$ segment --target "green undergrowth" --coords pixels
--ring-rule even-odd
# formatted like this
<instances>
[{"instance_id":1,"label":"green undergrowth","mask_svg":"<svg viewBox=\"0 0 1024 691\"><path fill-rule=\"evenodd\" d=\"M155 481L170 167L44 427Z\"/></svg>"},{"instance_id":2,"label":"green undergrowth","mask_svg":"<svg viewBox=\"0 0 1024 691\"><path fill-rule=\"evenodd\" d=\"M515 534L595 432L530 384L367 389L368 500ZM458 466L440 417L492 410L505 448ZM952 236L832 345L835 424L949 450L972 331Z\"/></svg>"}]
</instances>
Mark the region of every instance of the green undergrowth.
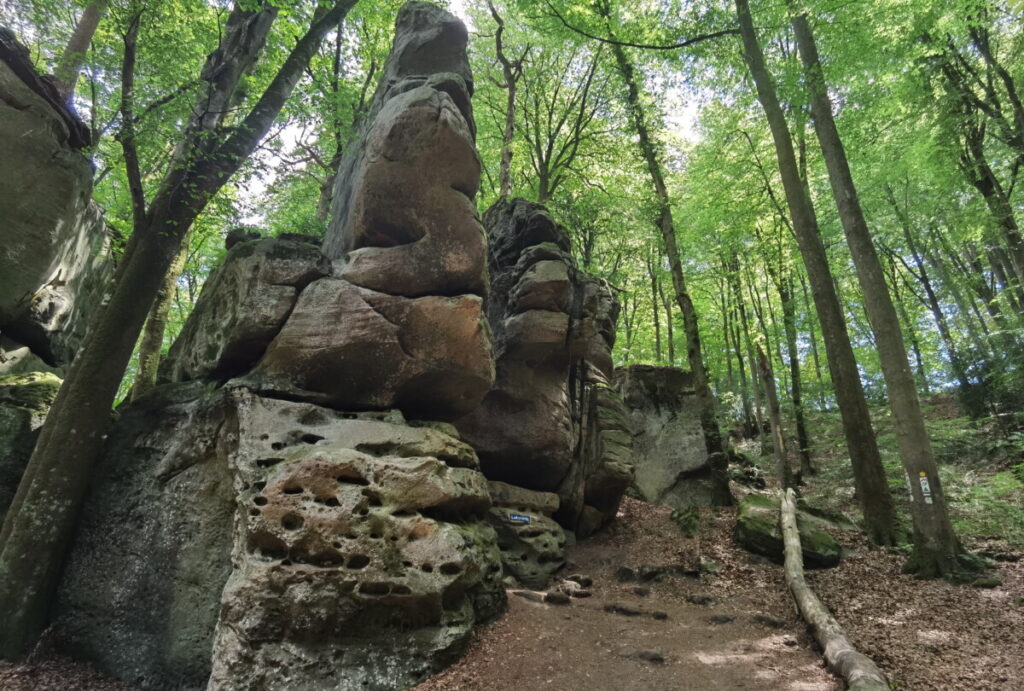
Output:
<instances>
[{"instance_id":1,"label":"green undergrowth","mask_svg":"<svg viewBox=\"0 0 1024 691\"><path fill-rule=\"evenodd\" d=\"M960 414L948 400L936 399L924 405L926 419L955 530L968 547L983 542L995 541L1016 552L1024 551L1024 427L1003 419L985 418L974 420ZM808 422L817 474L808 479L802 493L814 505L841 511L859 519L859 512L853 490L853 478L837 412L812 411ZM872 412L883 462L901 520L909 527L908 483L900 462L888 408L874 408Z\"/></svg>"}]
</instances>

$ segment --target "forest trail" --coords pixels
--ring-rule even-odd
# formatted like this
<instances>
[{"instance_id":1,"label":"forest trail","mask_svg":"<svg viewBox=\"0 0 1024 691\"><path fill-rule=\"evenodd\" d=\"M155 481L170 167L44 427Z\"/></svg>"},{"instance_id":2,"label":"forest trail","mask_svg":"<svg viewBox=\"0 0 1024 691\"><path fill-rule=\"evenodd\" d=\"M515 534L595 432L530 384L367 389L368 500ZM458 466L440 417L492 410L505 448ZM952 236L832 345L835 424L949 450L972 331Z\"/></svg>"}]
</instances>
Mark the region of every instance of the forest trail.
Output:
<instances>
[{"instance_id":1,"label":"forest trail","mask_svg":"<svg viewBox=\"0 0 1024 691\"><path fill-rule=\"evenodd\" d=\"M544 689L602 691L630 689L782 689L796 691L827 691L844 688L826 669L792 603L779 566L743 552L731 544L735 511L705 512L697 538L686 539L670 518L670 509L625 498L618 520L606 531L567 551L568 565L561 575L581 574L593 578L592 597L573 599L570 605L542 604L509 593L509 612L497 622L479 630L465 659L417 687L417 691Z\"/></svg>"}]
</instances>

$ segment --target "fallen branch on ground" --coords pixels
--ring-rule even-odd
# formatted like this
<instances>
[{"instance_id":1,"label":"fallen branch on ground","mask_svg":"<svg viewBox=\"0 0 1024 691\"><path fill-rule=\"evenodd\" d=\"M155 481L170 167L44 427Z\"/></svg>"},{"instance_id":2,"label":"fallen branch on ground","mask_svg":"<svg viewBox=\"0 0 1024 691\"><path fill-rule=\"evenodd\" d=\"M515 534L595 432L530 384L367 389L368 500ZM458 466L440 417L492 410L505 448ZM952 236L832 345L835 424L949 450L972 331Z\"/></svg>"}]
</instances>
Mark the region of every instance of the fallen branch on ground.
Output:
<instances>
[{"instance_id":1,"label":"fallen branch on ground","mask_svg":"<svg viewBox=\"0 0 1024 691\"><path fill-rule=\"evenodd\" d=\"M885 676L870 658L856 650L847 638L840 625L807 584L804 576L802 552L796 517L795 494L792 489L787 489L781 499L780 522L784 543L786 581L801 614L812 630L816 639L823 649L826 661L830 669L845 680L850 691L887 691L890 687Z\"/></svg>"}]
</instances>

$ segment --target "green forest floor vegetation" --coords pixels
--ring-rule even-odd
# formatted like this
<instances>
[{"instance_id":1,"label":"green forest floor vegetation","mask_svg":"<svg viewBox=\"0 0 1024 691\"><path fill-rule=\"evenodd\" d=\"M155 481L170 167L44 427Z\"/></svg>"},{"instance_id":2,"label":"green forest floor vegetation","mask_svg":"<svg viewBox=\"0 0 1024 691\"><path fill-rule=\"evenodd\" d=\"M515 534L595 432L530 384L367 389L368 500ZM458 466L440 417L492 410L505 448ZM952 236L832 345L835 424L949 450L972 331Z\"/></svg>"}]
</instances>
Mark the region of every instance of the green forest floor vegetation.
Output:
<instances>
[{"instance_id":1,"label":"green forest floor vegetation","mask_svg":"<svg viewBox=\"0 0 1024 691\"><path fill-rule=\"evenodd\" d=\"M926 421L940 470L940 476L955 529L967 548L989 559L1011 558L1024 552L1024 426L1018 426L1003 417L972 419L962 414L951 397L939 395L923 401ZM858 506L854 496L852 473L837 412L808 411L808 423L816 474L805 479L802 494L813 505L857 515ZM909 528L909 507L906 476L900 463L889 408L883 404L872 410L883 460L901 522ZM770 475L772 462L769 455L755 461ZM910 553L908 544L900 548Z\"/></svg>"}]
</instances>

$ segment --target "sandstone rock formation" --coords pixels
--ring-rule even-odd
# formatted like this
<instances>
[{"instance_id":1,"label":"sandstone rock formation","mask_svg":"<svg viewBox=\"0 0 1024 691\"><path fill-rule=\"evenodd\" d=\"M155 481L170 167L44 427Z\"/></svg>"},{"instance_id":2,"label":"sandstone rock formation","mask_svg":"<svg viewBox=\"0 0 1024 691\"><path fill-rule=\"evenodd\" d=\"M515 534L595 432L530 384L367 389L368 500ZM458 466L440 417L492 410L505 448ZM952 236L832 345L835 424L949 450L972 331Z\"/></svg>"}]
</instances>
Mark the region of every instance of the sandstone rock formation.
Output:
<instances>
[{"instance_id":1,"label":"sandstone rock formation","mask_svg":"<svg viewBox=\"0 0 1024 691\"><path fill-rule=\"evenodd\" d=\"M679 509L732 504L728 481L726 457L708 457L690 374L678 368L634 365L616 372L616 385L629 409L634 433L635 473L633 487L641 499Z\"/></svg>"},{"instance_id":2,"label":"sandstone rock formation","mask_svg":"<svg viewBox=\"0 0 1024 691\"><path fill-rule=\"evenodd\" d=\"M377 409L397 407L418 417L448 421L474 410L495 379L490 336L482 309L487 286L486 241L474 204L481 168L475 145L471 106L472 80L466 56L467 29L453 16L427 3L411 2L400 11L396 25L396 39L360 135L341 164L335 190L334 214L322 250L334 263L333 276L318 280L303 290L281 331L272 341L249 379L255 388L275 395L298 396L338 408Z\"/></svg>"},{"instance_id":3,"label":"sandstone rock formation","mask_svg":"<svg viewBox=\"0 0 1024 691\"><path fill-rule=\"evenodd\" d=\"M477 407L495 379L490 334L483 312L486 278L483 237L473 201L480 173L469 116L469 73L446 71L465 64L466 30L453 16L431 4L410 3L398 14L396 42L362 139L338 184L338 214L321 251L297 237L258 239L233 234L224 264L213 273L162 369L164 384L121 411L66 574L56 627L68 652L89 657L107 671L147 689L208 685L217 689L287 688L405 689L456 658L474 625L498 614L506 605L497 535L490 523L491 497L476 454L447 422Z\"/></svg>"},{"instance_id":4,"label":"sandstone rock formation","mask_svg":"<svg viewBox=\"0 0 1024 691\"><path fill-rule=\"evenodd\" d=\"M232 246L223 263L210 274L194 309L195 317L190 318L161 365L161 378L170 381L184 381L207 378L225 380L250 370L263 354L272 339L281 329L294 308L300 292L313 281L330 274L330 264L314 245L283 239L257 239Z\"/></svg>"},{"instance_id":5,"label":"sandstone rock formation","mask_svg":"<svg viewBox=\"0 0 1024 691\"><path fill-rule=\"evenodd\" d=\"M90 499L62 591L57 622L66 647L146 689L204 685L209 674L214 688L402 688L456 655L475 621L497 614L505 602L494 532L483 520L491 502L471 448L431 426L411 427L400 413L349 413L310 404L269 399L230 385L211 393L203 382L165 386L123 411L99 476L104 480Z\"/></svg>"},{"instance_id":6,"label":"sandstone rock formation","mask_svg":"<svg viewBox=\"0 0 1024 691\"><path fill-rule=\"evenodd\" d=\"M565 534L561 526L551 518L559 507L559 497L553 493L537 492L499 482L489 482L489 491L493 504L488 517L497 534L498 543L505 572L525 587L541 589L547 586L553 574L564 565Z\"/></svg>"},{"instance_id":7,"label":"sandstone rock formation","mask_svg":"<svg viewBox=\"0 0 1024 691\"><path fill-rule=\"evenodd\" d=\"M569 254L569 238L565 229L554 222L544 207L519 199L498 201L485 215L491 285L486 314L494 337L498 372L495 384L479 408L455 423L462 434L479 454L486 477L541 492L555 492L561 499L555 518L562 525L585 537L612 518L631 477L631 435L622 401L609 384L613 371L611 355L619 306L609 286L579 270Z\"/></svg>"},{"instance_id":8,"label":"sandstone rock formation","mask_svg":"<svg viewBox=\"0 0 1024 691\"><path fill-rule=\"evenodd\" d=\"M88 143L88 130L62 104L52 84L34 71L27 49L20 45L9 31L0 26L0 151L7 176L0 188L0 222L3 228L3 243L0 249L0 521L13 497L63 372L84 339L87 327L105 301L114 267L111 255L112 236L98 207L91 201L93 167L79 149Z\"/></svg>"},{"instance_id":9,"label":"sandstone rock formation","mask_svg":"<svg viewBox=\"0 0 1024 691\"><path fill-rule=\"evenodd\" d=\"M0 145L6 169L19 171L0 186L0 216L4 224L4 245L0 261L0 374L62 367L68 365L85 335L89 321L105 300L113 268L110 253L112 236L92 198L92 166L78 149L85 144L82 124L57 101L46 98L48 83L35 74L27 52L6 29L0 28Z\"/></svg>"}]
</instances>

